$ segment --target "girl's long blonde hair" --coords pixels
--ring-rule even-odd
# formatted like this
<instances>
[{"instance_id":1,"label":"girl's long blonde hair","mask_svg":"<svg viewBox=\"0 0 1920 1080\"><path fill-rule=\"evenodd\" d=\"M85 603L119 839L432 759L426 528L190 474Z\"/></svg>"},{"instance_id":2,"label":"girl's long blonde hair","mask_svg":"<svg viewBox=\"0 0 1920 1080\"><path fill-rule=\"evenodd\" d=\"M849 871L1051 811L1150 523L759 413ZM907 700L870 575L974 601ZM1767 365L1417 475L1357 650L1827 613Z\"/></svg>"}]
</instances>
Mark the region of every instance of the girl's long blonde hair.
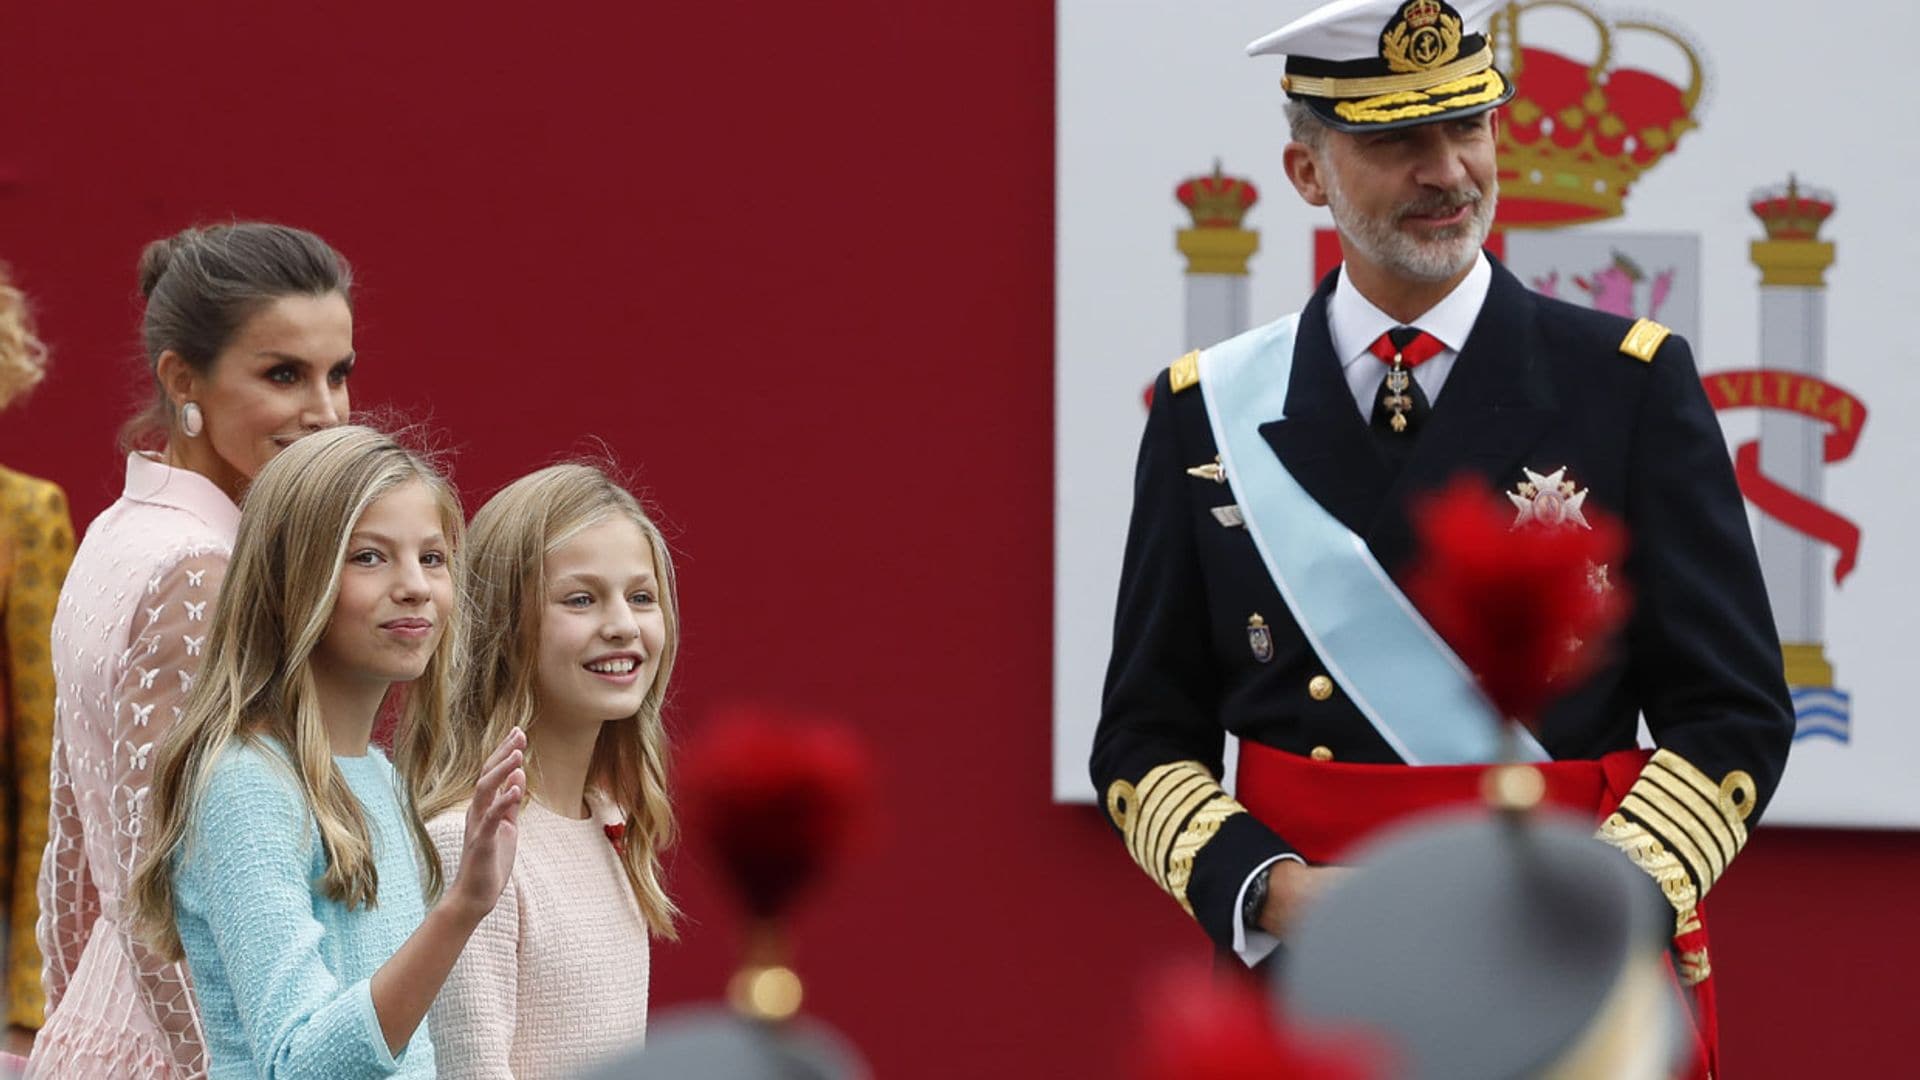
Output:
<instances>
[{"instance_id":1,"label":"girl's long blonde hair","mask_svg":"<svg viewBox=\"0 0 1920 1080\"><path fill-rule=\"evenodd\" d=\"M596 466L566 463L537 471L505 487L475 514L464 549L462 578L474 638L452 704L456 732L420 806L427 818L466 802L472 795L486 755L517 724L530 732L536 724L537 668L547 556L585 530L610 519L625 518L639 527L651 550L665 625L665 640L656 675L633 718L603 725L592 754L587 781L619 808L625 827L622 861L643 916L654 934L673 939L678 911L662 884L661 854L673 839L675 825L667 789L668 744L661 716L679 641L677 594L670 555L659 530L632 495ZM538 776L537 755L530 744L526 771L530 779Z\"/></svg>"},{"instance_id":2,"label":"girl's long blonde hair","mask_svg":"<svg viewBox=\"0 0 1920 1080\"><path fill-rule=\"evenodd\" d=\"M171 960L183 956L174 910L173 872L216 764L230 744L275 739L284 749L315 822L328 867L318 886L325 896L354 908L377 903L379 887L368 823L335 763L319 709L311 664L332 616L350 533L370 504L407 482L423 483L435 496L456 569L463 517L456 493L433 465L389 435L363 427L343 426L308 435L293 444L262 469L249 488L229 566L214 609L203 665L188 694L181 717L159 747L146 832L154 839L139 863L131 889L135 930ZM462 605L456 603L423 675L408 685L393 759L416 807L431 764L444 753L456 661L463 647ZM437 895L442 885L441 863L417 813L408 816L424 864L427 895Z\"/></svg>"}]
</instances>

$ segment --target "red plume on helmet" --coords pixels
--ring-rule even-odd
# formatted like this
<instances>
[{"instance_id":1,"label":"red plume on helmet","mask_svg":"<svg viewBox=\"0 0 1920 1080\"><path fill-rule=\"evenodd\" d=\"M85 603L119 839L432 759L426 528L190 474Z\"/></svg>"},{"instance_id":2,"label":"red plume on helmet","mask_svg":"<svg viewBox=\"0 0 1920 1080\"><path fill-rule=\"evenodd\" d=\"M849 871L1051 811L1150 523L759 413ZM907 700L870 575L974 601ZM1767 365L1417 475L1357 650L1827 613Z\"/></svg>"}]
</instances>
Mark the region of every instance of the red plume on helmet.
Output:
<instances>
[{"instance_id":1,"label":"red plume on helmet","mask_svg":"<svg viewBox=\"0 0 1920 1080\"><path fill-rule=\"evenodd\" d=\"M750 917L769 922L787 915L796 900L825 873L850 845L867 810L871 784L870 767L863 745L845 725L790 710L736 706L719 711L683 748L678 785L687 810L689 828L717 858L724 876Z\"/></svg>"},{"instance_id":2,"label":"red plume on helmet","mask_svg":"<svg viewBox=\"0 0 1920 1080\"><path fill-rule=\"evenodd\" d=\"M1472 672L1501 715L1533 726L1544 707L1599 664L1607 637L1624 622L1629 604L1623 588L1611 575L1626 546L1624 532L1612 519L1591 508L1584 509L1584 523L1542 524L1526 515L1516 524L1515 513L1472 480L1461 479L1417 509L1413 520L1422 551L1407 590L1425 617Z\"/></svg>"}]
</instances>

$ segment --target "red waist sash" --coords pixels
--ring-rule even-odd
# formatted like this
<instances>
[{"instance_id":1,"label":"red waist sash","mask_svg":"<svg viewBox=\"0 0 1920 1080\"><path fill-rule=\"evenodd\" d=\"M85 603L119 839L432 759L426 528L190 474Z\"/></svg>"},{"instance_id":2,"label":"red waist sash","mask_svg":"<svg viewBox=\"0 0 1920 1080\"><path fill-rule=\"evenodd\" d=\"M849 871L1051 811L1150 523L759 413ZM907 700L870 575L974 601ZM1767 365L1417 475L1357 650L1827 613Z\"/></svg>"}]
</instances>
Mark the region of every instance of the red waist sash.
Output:
<instances>
[{"instance_id":1,"label":"red waist sash","mask_svg":"<svg viewBox=\"0 0 1920 1080\"><path fill-rule=\"evenodd\" d=\"M1339 862L1349 850L1382 829L1417 814L1448 808L1486 807L1479 789L1486 765L1417 766L1320 762L1245 741L1241 742L1235 797L1253 816L1286 839L1309 863ZM1592 760L1553 761L1536 765L1547 783L1543 801L1599 822L1615 809L1636 780L1652 751L1632 748Z\"/></svg>"},{"instance_id":2,"label":"red waist sash","mask_svg":"<svg viewBox=\"0 0 1920 1080\"><path fill-rule=\"evenodd\" d=\"M1487 808L1480 786L1487 765L1417 766L1321 762L1242 740L1234 796L1258 820L1283 837L1308 863L1338 863L1375 834L1420 814L1447 809ZM1599 823L1614 811L1638 778L1652 751L1635 749L1613 752L1596 760L1553 761L1536 765L1545 780L1544 802ZM1690 1076L1709 1077L1718 1070L1717 1015L1713 982L1709 976L1681 991L1693 1005L1695 1053ZM1708 944L1703 903L1697 909L1700 927L1675 939L1676 950L1706 958Z\"/></svg>"}]
</instances>

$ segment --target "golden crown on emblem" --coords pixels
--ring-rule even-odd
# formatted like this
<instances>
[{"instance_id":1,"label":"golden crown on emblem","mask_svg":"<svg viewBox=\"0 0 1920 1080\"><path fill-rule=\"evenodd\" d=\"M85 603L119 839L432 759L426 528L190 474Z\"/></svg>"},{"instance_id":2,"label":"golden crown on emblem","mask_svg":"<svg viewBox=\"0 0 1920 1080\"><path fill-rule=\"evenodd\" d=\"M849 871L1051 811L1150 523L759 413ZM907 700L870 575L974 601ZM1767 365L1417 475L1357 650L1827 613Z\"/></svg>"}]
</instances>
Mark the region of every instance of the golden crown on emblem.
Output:
<instances>
[{"instance_id":1,"label":"golden crown on emblem","mask_svg":"<svg viewBox=\"0 0 1920 1080\"><path fill-rule=\"evenodd\" d=\"M1674 149L1682 134L1698 126L1693 116L1703 89L1702 63L1696 50L1676 32L1650 22L1628 20L1609 23L1593 10L1571 0L1532 0L1508 4L1493 15L1490 36L1517 88L1499 132L1500 225L1509 228L1548 228L1619 217L1631 184ZM1522 16L1542 6L1575 12L1591 26L1594 37L1585 60L1528 41L1522 33ZM1629 33L1653 35L1674 46L1684 59L1689 77L1684 87L1646 70L1612 66L1616 38Z\"/></svg>"},{"instance_id":2,"label":"golden crown on emblem","mask_svg":"<svg viewBox=\"0 0 1920 1080\"><path fill-rule=\"evenodd\" d=\"M1188 178L1176 188L1176 199L1191 212L1194 227L1201 229L1240 229L1245 214L1258 199L1258 191L1250 181L1224 174L1221 162L1216 159L1211 175Z\"/></svg>"},{"instance_id":3,"label":"golden crown on emblem","mask_svg":"<svg viewBox=\"0 0 1920 1080\"><path fill-rule=\"evenodd\" d=\"M1402 9L1403 19L1415 30L1431 26L1438 22L1443 12L1443 7L1439 0L1413 0Z\"/></svg>"},{"instance_id":4,"label":"golden crown on emblem","mask_svg":"<svg viewBox=\"0 0 1920 1080\"><path fill-rule=\"evenodd\" d=\"M1787 184L1759 189L1750 198L1750 209L1761 222L1770 240L1815 240L1823 223L1834 211L1836 204L1833 194L1820 189L1801 187L1796 176L1790 175Z\"/></svg>"}]
</instances>

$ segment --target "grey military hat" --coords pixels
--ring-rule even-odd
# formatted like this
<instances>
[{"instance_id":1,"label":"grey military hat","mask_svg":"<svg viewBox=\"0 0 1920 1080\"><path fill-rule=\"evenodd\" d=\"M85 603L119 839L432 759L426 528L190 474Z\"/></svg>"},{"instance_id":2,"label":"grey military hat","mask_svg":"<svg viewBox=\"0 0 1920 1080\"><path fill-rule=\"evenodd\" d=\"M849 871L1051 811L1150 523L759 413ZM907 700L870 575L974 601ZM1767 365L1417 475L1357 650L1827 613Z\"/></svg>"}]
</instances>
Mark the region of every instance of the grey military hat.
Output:
<instances>
[{"instance_id":1,"label":"grey military hat","mask_svg":"<svg viewBox=\"0 0 1920 1080\"><path fill-rule=\"evenodd\" d=\"M852 1047L830 1027L802 1018L779 1022L760 1021L719 1006L698 1006L668 1012L652 1025L645 1046L623 1053L587 1074L581 1080L863 1080L869 1073Z\"/></svg>"},{"instance_id":2,"label":"grey military hat","mask_svg":"<svg viewBox=\"0 0 1920 1080\"><path fill-rule=\"evenodd\" d=\"M1317 899L1294 934L1276 979L1289 1017L1304 1028L1325 1025L1372 1035L1395 1066L1390 1075L1425 1080L1495 1080L1547 1077L1624 1079L1671 1076L1679 1043L1681 1005L1663 959L1673 914L1644 873L1593 837L1591 826L1567 815L1541 814L1458 814L1435 818L1389 835L1355 860L1358 870Z\"/></svg>"}]
</instances>

